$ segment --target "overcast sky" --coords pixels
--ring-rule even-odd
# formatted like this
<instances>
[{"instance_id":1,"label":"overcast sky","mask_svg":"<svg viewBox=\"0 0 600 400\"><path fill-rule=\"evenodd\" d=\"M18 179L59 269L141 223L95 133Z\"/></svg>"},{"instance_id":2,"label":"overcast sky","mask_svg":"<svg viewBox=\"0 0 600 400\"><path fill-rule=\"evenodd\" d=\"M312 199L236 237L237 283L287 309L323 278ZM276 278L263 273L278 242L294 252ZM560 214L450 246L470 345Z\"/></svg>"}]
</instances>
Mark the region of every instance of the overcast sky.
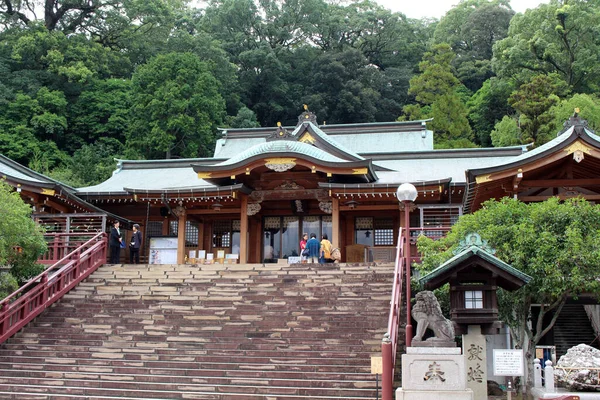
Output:
<instances>
[{"instance_id":1,"label":"overcast sky","mask_svg":"<svg viewBox=\"0 0 600 400\"><path fill-rule=\"evenodd\" d=\"M396 12L401 12L411 18L433 17L439 19L454 5L458 4L460 0L375 0L380 4L386 8ZM523 12L527 9L536 7L542 3L548 3L550 0L511 0L511 7L517 12Z\"/></svg>"}]
</instances>

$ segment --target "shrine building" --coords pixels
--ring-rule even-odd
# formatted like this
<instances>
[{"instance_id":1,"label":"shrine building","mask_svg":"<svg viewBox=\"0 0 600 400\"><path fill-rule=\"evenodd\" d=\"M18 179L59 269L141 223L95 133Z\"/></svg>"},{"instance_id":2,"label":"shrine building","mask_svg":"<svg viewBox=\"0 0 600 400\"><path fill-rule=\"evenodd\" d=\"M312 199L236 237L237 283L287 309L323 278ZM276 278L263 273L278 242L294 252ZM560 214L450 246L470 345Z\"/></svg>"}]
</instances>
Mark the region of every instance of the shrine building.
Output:
<instances>
[{"instance_id":1,"label":"shrine building","mask_svg":"<svg viewBox=\"0 0 600 400\"><path fill-rule=\"evenodd\" d=\"M400 184L410 182L418 189L418 196L410 210L411 236L443 237L461 214L475 211L488 199L509 196L528 202L542 201L552 196L564 198L581 196L593 202L600 199L600 140L577 115L572 117L555 139L534 149L525 146L435 150L433 131L427 129L427 121L326 125L318 124L316 114L307 111L299 115L297 126L244 129L222 129L212 158L157 160L118 160L113 176L98 185L74 189L29 171L25 173L6 158L0 159L0 172L8 183L28 192L22 197L37 208L51 213L103 211L124 221L139 223L147 244L152 237L177 237L177 262L182 264L190 250L203 250L207 253L237 254L240 263L269 263L299 256L301 233L327 234L333 245L342 250L342 262L394 261L398 228L408 226L395 193ZM149 256L149 246L144 246L145 257ZM412 257L419 258L414 247Z\"/></svg>"}]
</instances>

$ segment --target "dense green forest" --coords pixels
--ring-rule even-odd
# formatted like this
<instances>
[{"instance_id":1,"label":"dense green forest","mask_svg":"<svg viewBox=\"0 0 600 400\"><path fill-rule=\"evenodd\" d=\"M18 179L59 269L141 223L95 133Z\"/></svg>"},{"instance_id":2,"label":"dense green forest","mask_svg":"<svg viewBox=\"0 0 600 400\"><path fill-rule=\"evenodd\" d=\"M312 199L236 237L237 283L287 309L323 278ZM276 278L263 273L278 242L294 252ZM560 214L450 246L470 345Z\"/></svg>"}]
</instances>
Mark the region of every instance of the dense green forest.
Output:
<instances>
[{"instance_id":1,"label":"dense green forest","mask_svg":"<svg viewBox=\"0 0 600 400\"><path fill-rule=\"evenodd\" d=\"M218 127L274 126L278 122L294 125L304 103L317 114L320 123L351 123L434 118L428 125L433 131L437 148L541 144L553 138L576 106L592 128L600 126L600 100L595 95L600 84L600 0L557 0L517 15L505 0L463 0L439 20L412 20L400 13L393 13L368 0L358 2L318 0L214 0L201 10L184 0L1 0L0 5L0 153L73 186L91 185L107 178L114 167L114 158L138 159L211 156Z\"/></svg>"}]
</instances>

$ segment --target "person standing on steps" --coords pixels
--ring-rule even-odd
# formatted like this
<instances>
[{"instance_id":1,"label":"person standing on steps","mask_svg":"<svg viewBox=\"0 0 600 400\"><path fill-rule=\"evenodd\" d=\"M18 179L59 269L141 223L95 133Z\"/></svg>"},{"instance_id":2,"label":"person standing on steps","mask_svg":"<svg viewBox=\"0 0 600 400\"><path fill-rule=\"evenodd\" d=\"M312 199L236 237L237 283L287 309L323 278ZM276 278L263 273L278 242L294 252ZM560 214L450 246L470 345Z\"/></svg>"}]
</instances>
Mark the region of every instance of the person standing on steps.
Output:
<instances>
[{"instance_id":1,"label":"person standing on steps","mask_svg":"<svg viewBox=\"0 0 600 400\"><path fill-rule=\"evenodd\" d=\"M317 263L319 262L319 258L320 244L317 238L315 233L311 233L310 238L307 242L306 247L308 250L308 255L307 259L309 263Z\"/></svg>"},{"instance_id":2,"label":"person standing on steps","mask_svg":"<svg viewBox=\"0 0 600 400\"><path fill-rule=\"evenodd\" d=\"M328 238L327 234L323 234L322 239L320 243L320 256L319 263L332 263L333 261L331 258L332 244L328 239Z\"/></svg>"},{"instance_id":3,"label":"person standing on steps","mask_svg":"<svg viewBox=\"0 0 600 400\"><path fill-rule=\"evenodd\" d=\"M306 263L308 257L306 253L308 253L308 250L306 250L306 246L308 239L308 233L303 233L302 238L300 242L300 249L301 261L302 263Z\"/></svg>"},{"instance_id":4,"label":"person standing on steps","mask_svg":"<svg viewBox=\"0 0 600 400\"><path fill-rule=\"evenodd\" d=\"M121 247L122 239L119 227L120 224L119 221L114 221L113 226L110 233L109 239L110 261L111 264L120 264L120 251Z\"/></svg>"},{"instance_id":5,"label":"person standing on steps","mask_svg":"<svg viewBox=\"0 0 600 400\"><path fill-rule=\"evenodd\" d=\"M133 231L130 243L130 264L136 263L134 264L139 264L139 252L141 247L142 241L142 235L139 229L139 225L134 223L133 227Z\"/></svg>"}]
</instances>

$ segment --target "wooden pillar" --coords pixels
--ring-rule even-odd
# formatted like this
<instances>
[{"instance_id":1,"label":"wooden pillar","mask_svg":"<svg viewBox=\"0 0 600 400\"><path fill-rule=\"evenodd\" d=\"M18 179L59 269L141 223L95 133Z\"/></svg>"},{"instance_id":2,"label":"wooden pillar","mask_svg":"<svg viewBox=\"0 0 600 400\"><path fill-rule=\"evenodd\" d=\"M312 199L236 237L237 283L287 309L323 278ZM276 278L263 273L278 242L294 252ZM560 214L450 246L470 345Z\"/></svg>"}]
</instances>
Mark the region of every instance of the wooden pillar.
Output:
<instances>
[{"instance_id":1,"label":"wooden pillar","mask_svg":"<svg viewBox=\"0 0 600 400\"><path fill-rule=\"evenodd\" d=\"M164 218L163 220L162 231L162 235L164 236L168 236L170 228L169 230L170 221L168 218Z\"/></svg>"},{"instance_id":2,"label":"wooden pillar","mask_svg":"<svg viewBox=\"0 0 600 400\"><path fill-rule=\"evenodd\" d=\"M340 218L339 199L335 196L332 200L332 236L331 241L333 248L339 248L340 244Z\"/></svg>"},{"instance_id":3,"label":"wooden pillar","mask_svg":"<svg viewBox=\"0 0 600 400\"><path fill-rule=\"evenodd\" d=\"M177 261L178 264L184 264L185 260L185 232L187 217L185 208L181 207L177 207L179 208L178 213L178 238Z\"/></svg>"},{"instance_id":4,"label":"wooden pillar","mask_svg":"<svg viewBox=\"0 0 600 400\"><path fill-rule=\"evenodd\" d=\"M248 261L248 217L247 212L248 198L245 194L241 194L240 197L241 202L240 221L240 249L239 260L240 264L246 264Z\"/></svg>"},{"instance_id":5,"label":"wooden pillar","mask_svg":"<svg viewBox=\"0 0 600 400\"><path fill-rule=\"evenodd\" d=\"M201 220L198 224L198 245L197 243L198 248L196 249L201 250L205 250L204 241L204 220Z\"/></svg>"}]
</instances>

